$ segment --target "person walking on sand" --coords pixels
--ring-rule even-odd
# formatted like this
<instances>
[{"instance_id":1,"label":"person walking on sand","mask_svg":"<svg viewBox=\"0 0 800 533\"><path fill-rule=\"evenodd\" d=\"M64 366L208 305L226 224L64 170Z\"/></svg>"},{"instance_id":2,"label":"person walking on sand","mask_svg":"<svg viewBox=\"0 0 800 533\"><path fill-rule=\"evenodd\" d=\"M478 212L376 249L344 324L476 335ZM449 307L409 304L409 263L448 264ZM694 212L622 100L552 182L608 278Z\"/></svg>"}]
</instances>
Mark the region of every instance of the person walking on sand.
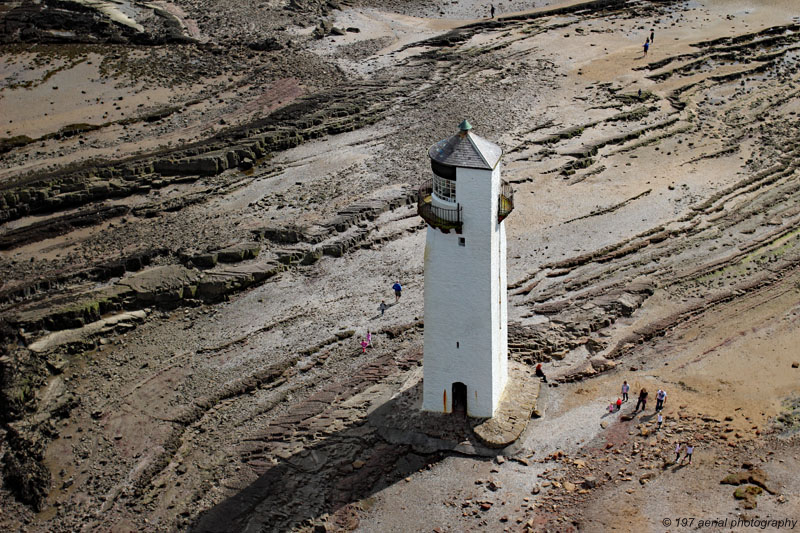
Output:
<instances>
[{"instance_id":1,"label":"person walking on sand","mask_svg":"<svg viewBox=\"0 0 800 533\"><path fill-rule=\"evenodd\" d=\"M494 18L495 14L495 6L492 4L490 4L490 14L492 19Z\"/></svg>"},{"instance_id":2,"label":"person walking on sand","mask_svg":"<svg viewBox=\"0 0 800 533\"><path fill-rule=\"evenodd\" d=\"M360 344L362 348L362 354L364 354L366 353L366 349L368 345L368 343L365 338L364 340L362 340Z\"/></svg>"},{"instance_id":3,"label":"person walking on sand","mask_svg":"<svg viewBox=\"0 0 800 533\"><path fill-rule=\"evenodd\" d=\"M637 404L634 412L638 411L640 406L641 406L643 412L646 408L646 404L648 393L645 388L641 389L639 394Z\"/></svg>"},{"instance_id":4,"label":"person walking on sand","mask_svg":"<svg viewBox=\"0 0 800 533\"><path fill-rule=\"evenodd\" d=\"M681 453L681 449L682 447L680 442L679 441L676 445L675 450L676 456L674 462L677 463L679 461Z\"/></svg>"},{"instance_id":5,"label":"person walking on sand","mask_svg":"<svg viewBox=\"0 0 800 533\"><path fill-rule=\"evenodd\" d=\"M392 288L394 290L395 294L395 302L397 302L401 296L402 287L399 281L396 281Z\"/></svg>"},{"instance_id":6,"label":"person walking on sand","mask_svg":"<svg viewBox=\"0 0 800 533\"><path fill-rule=\"evenodd\" d=\"M655 409L657 413L663 409L663 405L666 399L667 395L667 393L663 390L659 389L656 396L656 407Z\"/></svg>"},{"instance_id":7,"label":"person walking on sand","mask_svg":"<svg viewBox=\"0 0 800 533\"><path fill-rule=\"evenodd\" d=\"M385 311L388 307L388 306L383 299L379 306L379 310L382 317L384 315Z\"/></svg>"},{"instance_id":8,"label":"person walking on sand","mask_svg":"<svg viewBox=\"0 0 800 533\"><path fill-rule=\"evenodd\" d=\"M536 367L535 372L536 377L539 377L542 382L547 383L547 379L542 369L542 364L538 363Z\"/></svg>"},{"instance_id":9,"label":"person walking on sand","mask_svg":"<svg viewBox=\"0 0 800 533\"><path fill-rule=\"evenodd\" d=\"M365 339L367 343L367 346L371 348L372 346L371 340L372 336L370 331L368 330L366 334L366 338Z\"/></svg>"},{"instance_id":10,"label":"person walking on sand","mask_svg":"<svg viewBox=\"0 0 800 533\"><path fill-rule=\"evenodd\" d=\"M621 409L622 402L621 398L617 398L616 403L616 411L620 411Z\"/></svg>"},{"instance_id":11,"label":"person walking on sand","mask_svg":"<svg viewBox=\"0 0 800 533\"><path fill-rule=\"evenodd\" d=\"M692 456L694 448L693 444L689 443L687 443L686 448L686 453L682 460L681 459L681 463L682 465L684 460L688 459L689 466L692 462Z\"/></svg>"},{"instance_id":12,"label":"person walking on sand","mask_svg":"<svg viewBox=\"0 0 800 533\"><path fill-rule=\"evenodd\" d=\"M628 397L629 389L630 391L630 387L627 382L628 381L624 381L621 389L623 402L627 402L629 398Z\"/></svg>"},{"instance_id":13,"label":"person walking on sand","mask_svg":"<svg viewBox=\"0 0 800 533\"><path fill-rule=\"evenodd\" d=\"M643 47L643 57L646 57L650 46L649 38L644 44Z\"/></svg>"},{"instance_id":14,"label":"person walking on sand","mask_svg":"<svg viewBox=\"0 0 800 533\"><path fill-rule=\"evenodd\" d=\"M654 29L651 29L650 36L650 38L649 39L651 44L654 43Z\"/></svg>"}]
</instances>

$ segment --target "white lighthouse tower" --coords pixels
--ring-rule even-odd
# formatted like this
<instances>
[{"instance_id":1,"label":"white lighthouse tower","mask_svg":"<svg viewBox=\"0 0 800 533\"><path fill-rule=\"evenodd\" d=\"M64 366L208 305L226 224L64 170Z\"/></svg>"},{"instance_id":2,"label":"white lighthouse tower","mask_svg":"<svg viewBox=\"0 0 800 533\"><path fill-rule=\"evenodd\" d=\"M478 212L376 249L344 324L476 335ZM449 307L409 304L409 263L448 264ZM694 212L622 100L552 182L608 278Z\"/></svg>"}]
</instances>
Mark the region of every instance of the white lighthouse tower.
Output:
<instances>
[{"instance_id":1,"label":"white lighthouse tower","mask_svg":"<svg viewBox=\"0 0 800 533\"><path fill-rule=\"evenodd\" d=\"M418 213L428 224L425 251L423 397L423 410L438 412L466 411L467 415L475 417L493 417L508 378L506 242L504 219L513 209L513 190L500 176L501 148L471 132L471 125L464 119L457 134L435 144L428 150L434 178L421 184L418 199Z\"/></svg>"}]
</instances>

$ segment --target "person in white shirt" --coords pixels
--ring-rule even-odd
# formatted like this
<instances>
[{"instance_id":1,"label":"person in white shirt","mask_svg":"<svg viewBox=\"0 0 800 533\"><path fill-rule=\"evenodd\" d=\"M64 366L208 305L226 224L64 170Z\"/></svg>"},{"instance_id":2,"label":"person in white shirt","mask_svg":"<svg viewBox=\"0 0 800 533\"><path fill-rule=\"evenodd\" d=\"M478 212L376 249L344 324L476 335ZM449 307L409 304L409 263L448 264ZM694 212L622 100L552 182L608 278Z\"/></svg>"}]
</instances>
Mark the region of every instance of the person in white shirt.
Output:
<instances>
[{"instance_id":1,"label":"person in white shirt","mask_svg":"<svg viewBox=\"0 0 800 533\"><path fill-rule=\"evenodd\" d=\"M657 412L663 409L663 405L667 396L667 393L663 390L659 389L656 396L656 407L655 409Z\"/></svg>"}]
</instances>

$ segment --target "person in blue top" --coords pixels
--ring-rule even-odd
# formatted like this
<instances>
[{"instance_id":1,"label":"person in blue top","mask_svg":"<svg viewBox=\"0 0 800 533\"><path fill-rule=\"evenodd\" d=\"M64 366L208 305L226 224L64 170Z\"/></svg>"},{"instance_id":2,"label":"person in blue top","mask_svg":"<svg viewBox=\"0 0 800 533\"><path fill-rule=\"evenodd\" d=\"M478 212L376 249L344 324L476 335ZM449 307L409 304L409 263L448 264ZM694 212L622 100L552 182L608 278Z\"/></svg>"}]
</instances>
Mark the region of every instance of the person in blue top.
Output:
<instances>
[{"instance_id":1,"label":"person in blue top","mask_svg":"<svg viewBox=\"0 0 800 533\"><path fill-rule=\"evenodd\" d=\"M398 301L401 295L402 287L399 281L396 281L394 285L392 287L395 293L396 302Z\"/></svg>"}]
</instances>

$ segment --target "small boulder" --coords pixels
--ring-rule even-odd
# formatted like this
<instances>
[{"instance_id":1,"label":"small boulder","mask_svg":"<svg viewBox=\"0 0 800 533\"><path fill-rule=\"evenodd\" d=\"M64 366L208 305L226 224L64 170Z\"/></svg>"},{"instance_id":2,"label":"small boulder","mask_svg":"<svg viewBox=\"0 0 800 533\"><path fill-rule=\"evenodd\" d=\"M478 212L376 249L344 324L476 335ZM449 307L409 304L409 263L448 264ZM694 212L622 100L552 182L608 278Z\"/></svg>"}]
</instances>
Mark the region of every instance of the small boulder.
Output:
<instances>
[{"instance_id":1,"label":"small boulder","mask_svg":"<svg viewBox=\"0 0 800 533\"><path fill-rule=\"evenodd\" d=\"M767 483L767 476L760 468L752 468L747 471L731 474L725 477L720 483L722 484L741 485L746 483L750 483L757 486L762 489L767 491L771 494L776 494L777 491L770 487Z\"/></svg>"},{"instance_id":2,"label":"small boulder","mask_svg":"<svg viewBox=\"0 0 800 533\"><path fill-rule=\"evenodd\" d=\"M216 254L220 262L232 263L254 258L258 256L261 250L261 245L258 243L251 242L249 243L239 243L217 251Z\"/></svg>"},{"instance_id":3,"label":"small boulder","mask_svg":"<svg viewBox=\"0 0 800 533\"><path fill-rule=\"evenodd\" d=\"M212 267L217 264L218 256L216 253L208 253L204 254L199 254L191 257L191 261L195 266L202 267Z\"/></svg>"},{"instance_id":4,"label":"small boulder","mask_svg":"<svg viewBox=\"0 0 800 533\"><path fill-rule=\"evenodd\" d=\"M650 481L656 476L655 472L648 472L644 474L643 474L639 479L640 484L644 485Z\"/></svg>"},{"instance_id":5,"label":"small boulder","mask_svg":"<svg viewBox=\"0 0 800 533\"><path fill-rule=\"evenodd\" d=\"M594 370L598 372L603 372L610 369L614 368L616 365L616 363L605 358L605 357L598 355L599 356L592 357L589 362Z\"/></svg>"},{"instance_id":6,"label":"small boulder","mask_svg":"<svg viewBox=\"0 0 800 533\"><path fill-rule=\"evenodd\" d=\"M283 49L284 45L279 42L275 37L268 37L261 41L254 42L248 44L248 47L253 50L260 51L275 51Z\"/></svg>"},{"instance_id":7,"label":"small boulder","mask_svg":"<svg viewBox=\"0 0 800 533\"><path fill-rule=\"evenodd\" d=\"M763 490L761 487L750 485L745 485L737 488L734 492L734 497L738 500L742 500L742 507L746 509L753 509L757 507L756 497L762 494Z\"/></svg>"}]
</instances>

